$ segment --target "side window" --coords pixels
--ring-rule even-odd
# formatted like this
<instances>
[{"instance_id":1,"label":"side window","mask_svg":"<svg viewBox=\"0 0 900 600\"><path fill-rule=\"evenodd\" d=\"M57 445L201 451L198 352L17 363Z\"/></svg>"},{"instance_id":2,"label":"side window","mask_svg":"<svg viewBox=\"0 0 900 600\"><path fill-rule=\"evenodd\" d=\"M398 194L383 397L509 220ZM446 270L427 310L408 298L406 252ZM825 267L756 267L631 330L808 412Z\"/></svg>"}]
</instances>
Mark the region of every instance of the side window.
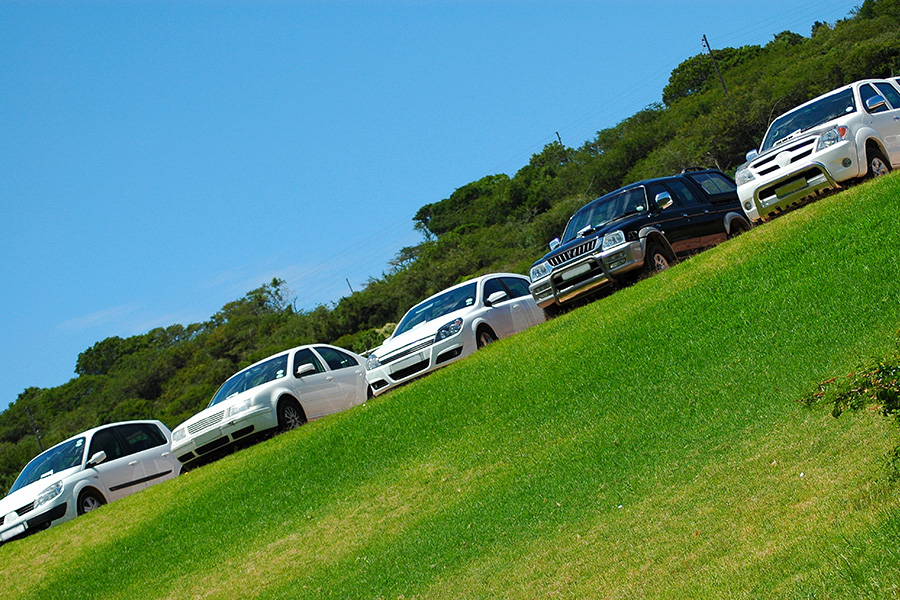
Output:
<instances>
[{"instance_id":1,"label":"side window","mask_svg":"<svg viewBox=\"0 0 900 600\"><path fill-rule=\"evenodd\" d=\"M297 351L294 356L294 366L293 373L296 378L300 367L307 364L312 364L315 370L305 373L305 375L324 372L324 369L320 361L310 349L306 348Z\"/></svg>"},{"instance_id":2,"label":"side window","mask_svg":"<svg viewBox=\"0 0 900 600\"><path fill-rule=\"evenodd\" d=\"M107 455L106 461L110 461L122 457L125 453L120 441L113 428L107 428L95 433L92 439L88 455L88 460L98 451L103 450Z\"/></svg>"},{"instance_id":3,"label":"side window","mask_svg":"<svg viewBox=\"0 0 900 600\"><path fill-rule=\"evenodd\" d=\"M500 279L508 290L511 298L516 298L530 295L530 291L527 283L523 280L517 278L505 277Z\"/></svg>"},{"instance_id":4,"label":"side window","mask_svg":"<svg viewBox=\"0 0 900 600\"><path fill-rule=\"evenodd\" d=\"M697 173L688 175L692 180L703 188L709 195L714 195L733 192L737 189L734 181L724 176L717 173Z\"/></svg>"},{"instance_id":5,"label":"side window","mask_svg":"<svg viewBox=\"0 0 900 600\"><path fill-rule=\"evenodd\" d=\"M156 426L149 424L128 424L119 426L118 425L117 430L125 443L126 454L131 454L139 452L163 445L166 443L165 437Z\"/></svg>"},{"instance_id":6,"label":"side window","mask_svg":"<svg viewBox=\"0 0 900 600\"><path fill-rule=\"evenodd\" d=\"M894 87L888 83L880 82L875 84L880 92L887 100L894 109L900 109L900 95Z\"/></svg>"},{"instance_id":7,"label":"side window","mask_svg":"<svg viewBox=\"0 0 900 600\"><path fill-rule=\"evenodd\" d=\"M493 278L485 281L483 290L484 302L493 294L499 291L507 292L508 293L501 283L499 278Z\"/></svg>"},{"instance_id":8,"label":"side window","mask_svg":"<svg viewBox=\"0 0 900 600\"><path fill-rule=\"evenodd\" d=\"M344 368L348 368L358 366L358 362L351 356L345 353L330 347L316 347L316 351L321 355L328 365L331 370L336 370Z\"/></svg>"},{"instance_id":9,"label":"side window","mask_svg":"<svg viewBox=\"0 0 900 600\"><path fill-rule=\"evenodd\" d=\"M869 110L866 107L866 103L868 99L879 94L870 84L865 84L859 88L861 98L863 106L867 111L873 114L881 112L888 110L887 107L883 107L873 110Z\"/></svg>"},{"instance_id":10,"label":"side window","mask_svg":"<svg viewBox=\"0 0 900 600\"><path fill-rule=\"evenodd\" d=\"M676 180L667 181L668 186L672 191L673 195L676 199L676 203L682 206L692 206L700 204L701 202L689 188L683 182Z\"/></svg>"}]
</instances>

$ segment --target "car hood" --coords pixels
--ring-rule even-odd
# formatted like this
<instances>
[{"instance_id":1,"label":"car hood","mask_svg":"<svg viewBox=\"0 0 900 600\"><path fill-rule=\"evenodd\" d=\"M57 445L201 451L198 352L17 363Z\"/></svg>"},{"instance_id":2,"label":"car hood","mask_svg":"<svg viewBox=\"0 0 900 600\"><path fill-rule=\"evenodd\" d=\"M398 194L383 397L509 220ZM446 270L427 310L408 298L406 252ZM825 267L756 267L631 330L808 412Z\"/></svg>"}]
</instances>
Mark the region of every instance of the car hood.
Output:
<instances>
[{"instance_id":1,"label":"car hood","mask_svg":"<svg viewBox=\"0 0 900 600\"><path fill-rule=\"evenodd\" d=\"M793 144L811 137L816 137L831 129L842 125L856 115L856 113L850 113L850 115L843 115L811 128L803 131L778 142L774 147L770 148L754 157L749 163L755 163L760 159L780 152L788 148Z\"/></svg>"},{"instance_id":2,"label":"car hood","mask_svg":"<svg viewBox=\"0 0 900 600\"><path fill-rule=\"evenodd\" d=\"M546 261L556 256L564 254L568 251L592 240L597 240L599 245L600 239L606 234L618 230L626 230L626 235L629 227L636 224L640 221L647 221L649 212L645 211L640 213L630 214L606 223L595 231L585 236L576 238L560 246L544 255L543 257L532 264L533 267Z\"/></svg>"},{"instance_id":3,"label":"car hood","mask_svg":"<svg viewBox=\"0 0 900 600\"><path fill-rule=\"evenodd\" d=\"M458 318L464 318L476 307L472 306L449 313L440 317L424 323L398 336L389 338L379 347L370 353L378 357L383 357L418 341L430 338L434 338L440 328Z\"/></svg>"},{"instance_id":4,"label":"car hood","mask_svg":"<svg viewBox=\"0 0 900 600\"><path fill-rule=\"evenodd\" d=\"M64 479L68 476L81 470L81 466L76 466L36 481L0 499L0 518L33 502L42 491L59 481Z\"/></svg>"}]
</instances>

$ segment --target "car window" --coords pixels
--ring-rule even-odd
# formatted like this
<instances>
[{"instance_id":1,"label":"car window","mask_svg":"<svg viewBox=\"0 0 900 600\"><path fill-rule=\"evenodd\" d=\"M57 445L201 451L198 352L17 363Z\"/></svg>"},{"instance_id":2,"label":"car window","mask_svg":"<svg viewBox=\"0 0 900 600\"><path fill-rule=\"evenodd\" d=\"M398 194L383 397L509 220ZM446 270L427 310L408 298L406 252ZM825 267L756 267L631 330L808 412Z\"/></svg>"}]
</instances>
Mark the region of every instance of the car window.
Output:
<instances>
[{"instance_id":1,"label":"car window","mask_svg":"<svg viewBox=\"0 0 900 600\"><path fill-rule=\"evenodd\" d=\"M85 441L85 437L79 437L51 448L30 461L19 475L10 489L9 494L19 489L43 478L70 468L81 465L83 458Z\"/></svg>"},{"instance_id":2,"label":"car window","mask_svg":"<svg viewBox=\"0 0 900 600\"><path fill-rule=\"evenodd\" d=\"M208 406L213 406L234 395L248 390L273 380L282 378L286 376L288 355L282 354L264 362L246 369L228 379L218 390Z\"/></svg>"},{"instance_id":3,"label":"car window","mask_svg":"<svg viewBox=\"0 0 900 600\"><path fill-rule=\"evenodd\" d=\"M668 186L672 191L673 195L676 199L676 202L682 206L690 206L697 205L701 203L699 199L695 195L682 181L674 180L667 181Z\"/></svg>"},{"instance_id":4,"label":"car window","mask_svg":"<svg viewBox=\"0 0 900 600\"><path fill-rule=\"evenodd\" d=\"M885 106L872 110L868 110L866 103L869 99L879 94L870 84L865 84L859 89L863 107L869 112L874 114L888 110L889 109Z\"/></svg>"},{"instance_id":5,"label":"car window","mask_svg":"<svg viewBox=\"0 0 900 600\"><path fill-rule=\"evenodd\" d=\"M654 183L647 186L647 195L652 206L657 206L656 202L656 198L658 194L669 191L665 186L659 183ZM672 197L676 205L678 205L678 200L676 196L672 193Z\"/></svg>"},{"instance_id":6,"label":"car window","mask_svg":"<svg viewBox=\"0 0 900 600\"><path fill-rule=\"evenodd\" d=\"M391 337L396 337L422 324L455 311L474 306L476 299L476 283L472 282L463 286L446 291L411 308L401 320Z\"/></svg>"},{"instance_id":7,"label":"car window","mask_svg":"<svg viewBox=\"0 0 900 600\"><path fill-rule=\"evenodd\" d=\"M511 298L516 298L530 295L528 283L522 279L510 277L504 277L500 280L507 288Z\"/></svg>"},{"instance_id":8,"label":"car window","mask_svg":"<svg viewBox=\"0 0 900 600\"><path fill-rule=\"evenodd\" d=\"M124 441L125 445L126 454L132 454L166 444L166 438L155 425L143 423L134 423L132 424L120 425L116 429Z\"/></svg>"},{"instance_id":9,"label":"car window","mask_svg":"<svg viewBox=\"0 0 900 600\"><path fill-rule=\"evenodd\" d=\"M734 181L718 173L695 173L688 176L705 190L708 194L713 195L733 192L737 189Z\"/></svg>"},{"instance_id":10,"label":"car window","mask_svg":"<svg viewBox=\"0 0 900 600\"><path fill-rule=\"evenodd\" d=\"M894 109L900 109L900 93L897 92L893 86L888 83L880 82L875 84L880 92L887 100Z\"/></svg>"},{"instance_id":11,"label":"car window","mask_svg":"<svg viewBox=\"0 0 900 600\"><path fill-rule=\"evenodd\" d=\"M324 372L324 368L319 360L311 350L306 348L296 351L294 358L294 367L293 372L295 377L297 377L297 373L300 367L307 364L312 364L316 370L303 374L307 375Z\"/></svg>"},{"instance_id":12,"label":"car window","mask_svg":"<svg viewBox=\"0 0 900 600\"><path fill-rule=\"evenodd\" d=\"M321 355L328 365L330 369L335 370L354 367L360 365L355 358L334 348L324 347L316 347L316 351Z\"/></svg>"},{"instance_id":13,"label":"car window","mask_svg":"<svg viewBox=\"0 0 900 600\"><path fill-rule=\"evenodd\" d=\"M93 436L88 454L88 460L98 451L103 450L106 454L106 461L118 459L126 454L120 441L113 428L110 427L96 432Z\"/></svg>"}]
</instances>

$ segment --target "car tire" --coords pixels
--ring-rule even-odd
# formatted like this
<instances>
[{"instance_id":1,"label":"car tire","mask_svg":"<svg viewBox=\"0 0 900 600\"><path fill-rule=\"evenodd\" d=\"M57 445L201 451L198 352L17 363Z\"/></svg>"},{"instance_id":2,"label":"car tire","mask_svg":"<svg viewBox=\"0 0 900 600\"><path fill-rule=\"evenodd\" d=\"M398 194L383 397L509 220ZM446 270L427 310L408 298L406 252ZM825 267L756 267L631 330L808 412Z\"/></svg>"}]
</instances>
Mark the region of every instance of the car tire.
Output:
<instances>
[{"instance_id":1,"label":"car tire","mask_svg":"<svg viewBox=\"0 0 900 600\"><path fill-rule=\"evenodd\" d=\"M497 340L498 339L495 333L488 327L483 326L478 329L476 336L476 344L479 349Z\"/></svg>"},{"instance_id":2,"label":"car tire","mask_svg":"<svg viewBox=\"0 0 900 600\"><path fill-rule=\"evenodd\" d=\"M104 497L96 490L92 488L88 488L80 492L77 500L76 509L79 516L96 509L107 503Z\"/></svg>"},{"instance_id":3,"label":"car tire","mask_svg":"<svg viewBox=\"0 0 900 600\"><path fill-rule=\"evenodd\" d=\"M880 176L888 174L891 170L890 162L886 159L881 151L878 147L869 145L867 148L866 173L863 180L873 179Z\"/></svg>"},{"instance_id":4,"label":"car tire","mask_svg":"<svg viewBox=\"0 0 900 600\"><path fill-rule=\"evenodd\" d=\"M279 402L277 411L279 431L287 431L299 427L307 422L306 417L300 404L294 398L287 398Z\"/></svg>"},{"instance_id":5,"label":"car tire","mask_svg":"<svg viewBox=\"0 0 900 600\"><path fill-rule=\"evenodd\" d=\"M731 239L748 231L750 228L748 224L741 220L736 219L731 223L729 232L727 238Z\"/></svg>"},{"instance_id":6,"label":"car tire","mask_svg":"<svg viewBox=\"0 0 900 600\"><path fill-rule=\"evenodd\" d=\"M655 242L650 242L647 247L647 251L644 258L644 265L642 271L644 276L649 276L665 270L672 266L674 262L659 243Z\"/></svg>"}]
</instances>

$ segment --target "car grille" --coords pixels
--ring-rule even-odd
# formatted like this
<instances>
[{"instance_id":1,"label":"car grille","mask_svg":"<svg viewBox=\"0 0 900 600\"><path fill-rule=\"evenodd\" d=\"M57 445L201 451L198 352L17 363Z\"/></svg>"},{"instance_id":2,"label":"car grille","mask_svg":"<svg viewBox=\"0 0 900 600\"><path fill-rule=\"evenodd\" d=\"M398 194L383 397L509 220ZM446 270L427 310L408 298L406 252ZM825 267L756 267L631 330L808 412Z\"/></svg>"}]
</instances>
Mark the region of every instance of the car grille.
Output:
<instances>
[{"instance_id":1,"label":"car grille","mask_svg":"<svg viewBox=\"0 0 900 600\"><path fill-rule=\"evenodd\" d=\"M194 434L220 422L224 416L224 411L221 411L194 423L188 425L187 430L190 434Z\"/></svg>"},{"instance_id":2,"label":"car grille","mask_svg":"<svg viewBox=\"0 0 900 600\"><path fill-rule=\"evenodd\" d=\"M554 267L559 266L575 258L592 251L596 246L598 239L597 237L580 245L565 251L548 259L548 262Z\"/></svg>"},{"instance_id":3,"label":"car grille","mask_svg":"<svg viewBox=\"0 0 900 600\"><path fill-rule=\"evenodd\" d=\"M15 511L20 517L30 512L34 509L34 502L32 502L27 505L20 508ZM0 526L2 526L5 521L6 515L2 515L0 518Z\"/></svg>"},{"instance_id":4,"label":"car grille","mask_svg":"<svg viewBox=\"0 0 900 600\"><path fill-rule=\"evenodd\" d=\"M817 137L809 137L797 143L789 145L781 151L773 153L756 162L752 166L752 170L756 172L759 176L764 176L775 172L782 168L776 159L786 153L790 156L789 165L804 159L812 154L818 139Z\"/></svg>"},{"instance_id":5,"label":"car grille","mask_svg":"<svg viewBox=\"0 0 900 600\"><path fill-rule=\"evenodd\" d=\"M394 354L384 358L380 358L381 364L386 365L425 348L429 347L434 344L434 337L429 337L415 342Z\"/></svg>"}]
</instances>

